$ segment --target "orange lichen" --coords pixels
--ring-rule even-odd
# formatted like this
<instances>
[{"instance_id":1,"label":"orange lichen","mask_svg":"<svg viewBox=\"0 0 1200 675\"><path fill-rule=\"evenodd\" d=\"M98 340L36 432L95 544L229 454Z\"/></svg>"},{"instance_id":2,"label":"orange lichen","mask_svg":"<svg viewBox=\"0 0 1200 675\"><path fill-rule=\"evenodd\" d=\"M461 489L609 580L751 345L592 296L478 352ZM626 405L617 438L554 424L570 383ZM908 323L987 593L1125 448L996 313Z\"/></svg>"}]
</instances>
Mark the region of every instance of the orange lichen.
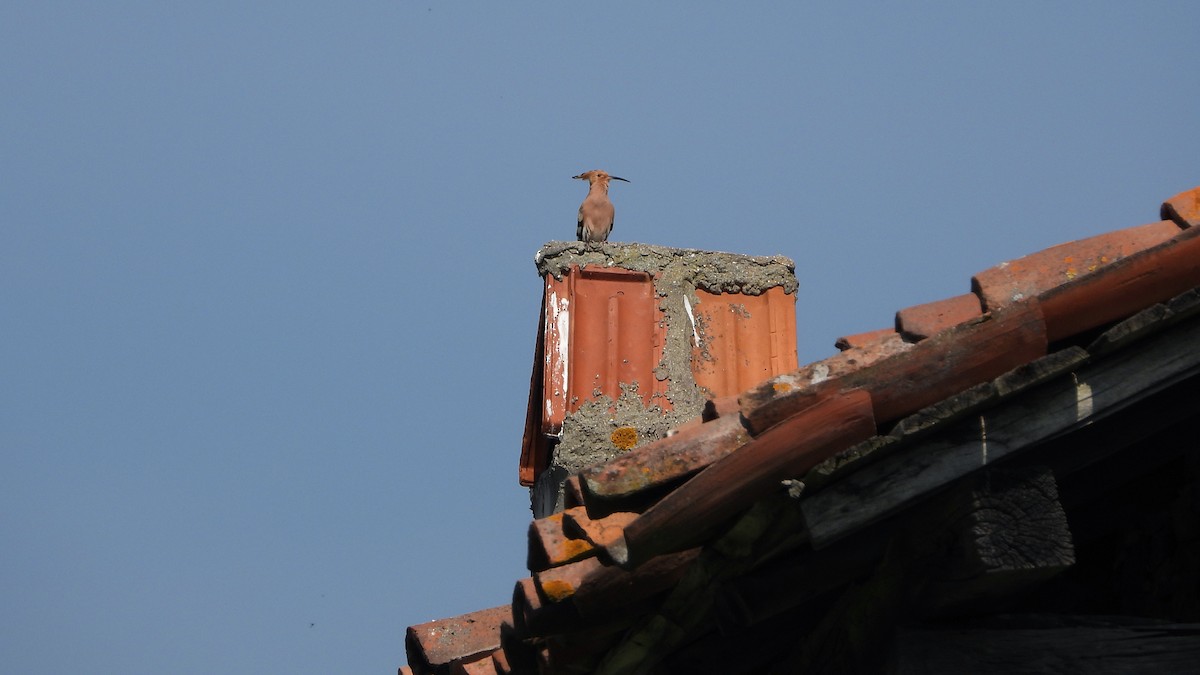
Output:
<instances>
[{"instance_id":1,"label":"orange lichen","mask_svg":"<svg viewBox=\"0 0 1200 675\"><path fill-rule=\"evenodd\" d=\"M618 448L622 450L627 450L635 446L638 440L638 434L636 428L625 426L617 428L613 431L610 437L613 444Z\"/></svg>"},{"instance_id":2,"label":"orange lichen","mask_svg":"<svg viewBox=\"0 0 1200 675\"><path fill-rule=\"evenodd\" d=\"M585 540L579 539L570 539L563 542L562 547L562 553L565 559L572 560L587 554L592 551L593 547Z\"/></svg>"},{"instance_id":3,"label":"orange lichen","mask_svg":"<svg viewBox=\"0 0 1200 675\"><path fill-rule=\"evenodd\" d=\"M773 385L774 390L779 393L789 392L793 387L790 384L782 382L778 382Z\"/></svg>"},{"instance_id":4,"label":"orange lichen","mask_svg":"<svg viewBox=\"0 0 1200 675\"><path fill-rule=\"evenodd\" d=\"M574 595L576 589L570 584L566 582L558 580L547 580L541 584L541 590L551 602L559 602L568 598Z\"/></svg>"}]
</instances>

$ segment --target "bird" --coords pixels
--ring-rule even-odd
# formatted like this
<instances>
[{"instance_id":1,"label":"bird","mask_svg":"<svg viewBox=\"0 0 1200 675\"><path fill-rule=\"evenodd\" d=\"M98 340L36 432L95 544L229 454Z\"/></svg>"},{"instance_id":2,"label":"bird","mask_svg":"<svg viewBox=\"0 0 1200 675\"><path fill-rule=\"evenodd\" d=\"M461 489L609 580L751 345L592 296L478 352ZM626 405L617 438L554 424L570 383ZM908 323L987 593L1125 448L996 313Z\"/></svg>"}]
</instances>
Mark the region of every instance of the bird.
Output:
<instances>
[{"instance_id":1,"label":"bird","mask_svg":"<svg viewBox=\"0 0 1200 675\"><path fill-rule=\"evenodd\" d=\"M588 194L580 206L577 221L577 240L584 242L606 242L613 225L615 209L608 196L609 180L616 180L631 182L626 179L611 175L602 170L597 169L572 177L575 179L588 181L590 186Z\"/></svg>"}]
</instances>

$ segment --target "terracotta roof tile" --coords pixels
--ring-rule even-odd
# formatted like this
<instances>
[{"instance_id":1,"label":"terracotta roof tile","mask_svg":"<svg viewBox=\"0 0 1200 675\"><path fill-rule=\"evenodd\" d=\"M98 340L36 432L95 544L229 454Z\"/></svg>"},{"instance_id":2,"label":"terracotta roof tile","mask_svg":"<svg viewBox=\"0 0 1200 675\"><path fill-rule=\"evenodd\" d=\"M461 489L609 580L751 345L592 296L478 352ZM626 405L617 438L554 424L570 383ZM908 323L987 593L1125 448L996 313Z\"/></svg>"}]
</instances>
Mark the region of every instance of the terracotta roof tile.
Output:
<instances>
[{"instance_id":1,"label":"terracotta roof tile","mask_svg":"<svg viewBox=\"0 0 1200 675\"><path fill-rule=\"evenodd\" d=\"M546 639L546 649L540 664L541 672L549 673L585 675L592 672L602 654L618 640L622 631L627 627L628 620L612 625L594 626L584 630L552 636Z\"/></svg>"},{"instance_id":2,"label":"terracotta roof tile","mask_svg":"<svg viewBox=\"0 0 1200 675\"><path fill-rule=\"evenodd\" d=\"M506 652L502 647L492 652L493 669L500 675L508 675L514 671L511 666Z\"/></svg>"},{"instance_id":3,"label":"terracotta roof tile","mask_svg":"<svg viewBox=\"0 0 1200 675\"><path fill-rule=\"evenodd\" d=\"M978 319L961 324L916 344L912 348L836 377L821 381L819 386L798 387L791 384L800 378L790 375L773 378L742 395L742 413L751 429L756 432L809 407L819 399L822 390L862 387L871 392L875 417L880 423L894 421L923 407L1045 354L1046 346L1045 330L1036 301L1026 301Z\"/></svg>"},{"instance_id":4,"label":"terracotta roof tile","mask_svg":"<svg viewBox=\"0 0 1200 675\"><path fill-rule=\"evenodd\" d=\"M1164 220L1172 220L1181 227L1187 228L1200 225L1200 186L1177 194L1164 202L1160 210L1160 217Z\"/></svg>"},{"instance_id":5,"label":"terracotta roof tile","mask_svg":"<svg viewBox=\"0 0 1200 675\"><path fill-rule=\"evenodd\" d=\"M406 636L406 649L410 667L419 672L444 672L448 670L452 661L475 658L488 654L500 645L500 624L512 618L512 605L504 605L451 618L433 621L409 627Z\"/></svg>"},{"instance_id":6,"label":"terracotta roof tile","mask_svg":"<svg viewBox=\"0 0 1200 675\"><path fill-rule=\"evenodd\" d=\"M484 655L471 659L461 660L457 660L452 663L449 670L450 675L498 675L490 652Z\"/></svg>"},{"instance_id":7,"label":"terracotta roof tile","mask_svg":"<svg viewBox=\"0 0 1200 675\"><path fill-rule=\"evenodd\" d=\"M1200 275L1200 228L1190 228L1166 241L1130 255L1100 271L1046 292L1041 296L1041 305L1046 318L1047 334L1050 341L1061 340L1130 315L1147 306L1167 300L1196 286Z\"/></svg>"},{"instance_id":8,"label":"terracotta roof tile","mask_svg":"<svg viewBox=\"0 0 1200 675\"><path fill-rule=\"evenodd\" d=\"M572 509L564 514L563 522L565 531L571 535L585 539L594 546L602 548L611 544L622 536L623 528L636 517L637 513L623 512L618 512L596 519L589 518L585 509Z\"/></svg>"},{"instance_id":9,"label":"terracotta roof tile","mask_svg":"<svg viewBox=\"0 0 1200 675\"><path fill-rule=\"evenodd\" d=\"M586 502L592 508L601 512L627 504L641 493L674 483L734 451L749 441L750 437L737 416L727 416L686 430L657 442L632 451L605 464L584 470L579 474Z\"/></svg>"},{"instance_id":10,"label":"terracotta roof tile","mask_svg":"<svg viewBox=\"0 0 1200 675\"><path fill-rule=\"evenodd\" d=\"M569 563L538 572L533 576L540 596L550 603L558 603L568 599L575 595L578 590L589 576L604 567L603 563L596 558L592 557Z\"/></svg>"},{"instance_id":11,"label":"terracotta roof tile","mask_svg":"<svg viewBox=\"0 0 1200 675\"><path fill-rule=\"evenodd\" d=\"M584 499L578 474L568 477L563 486L564 494L564 508L572 508L584 505Z\"/></svg>"},{"instance_id":12,"label":"terracotta roof tile","mask_svg":"<svg viewBox=\"0 0 1200 675\"><path fill-rule=\"evenodd\" d=\"M818 362L822 368L827 368L831 364L845 364L841 367L836 369L830 367L827 376L833 376L859 368L867 366L877 361L911 349L913 342L904 339L896 330L875 331L876 337L869 341L864 341L845 348L837 355Z\"/></svg>"},{"instance_id":13,"label":"terracotta roof tile","mask_svg":"<svg viewBox=\"0 0 1200 675\"><path fill-rule=\"evenodd\" d=\"M1115 231L1051 247L1015 260L1006 262L978 273L972 279L972 290L982 299L984 311L992 311L1042 293L1109 265L1120 259L1168 240L1178 234L1179 227L1170 221L1162 221Z\"/></svg>"},{"instance_id":14,"label":"terracotta roof tile","mask_svg":"<svg viewBox=\"0 0 1200 675\"><path fill-rule=\"evenodd\" d=\"M704 421L711 421L723 417L739 414L738 395L723 396L725 397L710 398L706 403L701 419Z\"/></svg>"},{"instance_id":15,"label":"terracotta roof tile","mask_svg":"<svg viewBox=\"0 0 1200 675\"><path fill-rule=\"evenodd\" d=\"M533 571L539 571L555 566L577 561L583 558L595 555L595 549L590 543L582 539L571 537L564 533L563 520L566 512L561 512L547 517L532 520L528 535L528 547L527 568ZM580 513L584 512L584 507L575 507Z\"/></svg>"},{"instance_id":16,"label":"terracotta roof tile","mask_svg":"<svg viewBox=\"0 0 1200 675\"><path fill-rule=\"evenodd\" d=\"M497 663L499 671L519 675L536 674L537 660L537 651L541 648L540 639L533 637L522 628L506 623L501 625L501 646L498 652L493 652L493 661ZM503 654L503 659L497 658L496 653Z\"/></svg>"},{"instance_id":17,"label":"terracotta roof tile","mask_svg":"<svg viewBox=\"0 0 1200 675\"><path fill-rule=\"evenodd\" d=\"M640 382L639 393L647 403L666 392L667 383L651 376L661 358L665 332L651 274L639 271L589 266L575 269L561 280L547 276L547 362L551 364L544 390L553 410L544 420L548 432L560 427L564 416L592 398L597 390L613 399L620 396L619 382ZM562 327L556 312L570 319L569 327ZM564 343L560 330L570 331L571 343ZM601 379L597 375L611 371L617 376ZM570 296L576 306L567 306L562 301ZM610 311L592 311L592 305L601 306ZM570 353L558 353L564 346Z\"/></svg>"},{"instance_id":18,"label":"terracotta roof tile","mask_svg":"<svg viewBox=\"0 0 1200 675\"><path fill-rule=\"evenodd\" d=\"M835 341L835 347L841 351L851 349L867 347L883 340L889 339L895 336L896 332L894 328L886 328L840 337Z\"/></svg>"},{"instance_id":19,"label":"terracotta roof tile","mask_svg":"<svg viewBox=\"0 0 1200 675\"><path fill-rule=\"evenodd\" d=\"M523 638L548 635L556 631L568 630L581 625L581 619L573 604L568 601L555 602L543 597L534 579L530 577L519 579L514 588L512 609L514 631ZM528 660L532 660L532 654L528 654ZM502 631L502 640L506 637Z\"/></svg>"},{"instance_id":20,"label":"terracotta roof tile","mask_svg":"<svg viewBox=\"0 0 1200 675\"><path fill-rule=\"evenodd\" d=\"M628 607L649 598L675 584L699 554L700 550L695 548L650 558L633 571L614 566L607 565L589 574L583 581L574 599L575 605L581 616L598 620L610 620L626 613Z\"/></svg>"},{"instance_id":21,"label":"terracotta roof tile","mask_svg":"<svg viewBox=\"0 0 1200 675\"><path fill-rule=\"evenodd\" d=\"M972 293L910 307L899 311L896 316L896 331L913 341L921 340L951 327L979 317L982 313L982 307L978 296Z\"/></svg>"},{"instance_id":22,"label":"terracotta roof tile","mask_svg":"<svg viewBox=\"0 0 1200 675\"><path fill-rule=\"evenodd\" d=\"M801 367L796 371L778 376L744 392L739 398L740 411L745 425L756 435L817 400L821 393L837 385L831 383L853 373L912 349L914 344L905 340L896 332L890 331L884 337Z\"/></svg>"},{"instance_id":23,"label":"terracotta roof tile","mask_svg":"<svg viewBox=\"0 0 1200 675\"><path fill-rule=\"evenodd\" d=\"M1045 329L1040 310L1035 302L1025 302L951 328L918 343L908 352L878 362L844 377L841 386L860 386L871 393L875 417L880 424L891 422L968 388L976 383L988 380L1046 353Z\"/></svg>"},{"instance_id":24,"label":"terracotta roof tile","mask_svg":"<svg viewBox=\"0 0 1200 675\"><path fill-rule=\"evenodd\" d=\"M711 293L698 288L695 294L699 302L693 309L697 325L702 327L703 340L697 340L693 349L693 368L696 384L714 396L731 396L774 374L795 369L798 365L796 345L795 295L778 286L758 295Z\"/></svg>"},{"instance_id":25,"label":"terracotta roof tile","mask_svg":"<svg viewBox=\"0 0 1200 675\"><path fill-rule=\"evenodd\" d=\"M626 605L654 594L669 585L696 554L695 550L671 555L661 556L633 571L606 565L594 557L537 573L534 578L539 598L543 599L543 605L561 603L569 600L580 616L603 617L606 611Z\"/></svg>"}]
</instances>

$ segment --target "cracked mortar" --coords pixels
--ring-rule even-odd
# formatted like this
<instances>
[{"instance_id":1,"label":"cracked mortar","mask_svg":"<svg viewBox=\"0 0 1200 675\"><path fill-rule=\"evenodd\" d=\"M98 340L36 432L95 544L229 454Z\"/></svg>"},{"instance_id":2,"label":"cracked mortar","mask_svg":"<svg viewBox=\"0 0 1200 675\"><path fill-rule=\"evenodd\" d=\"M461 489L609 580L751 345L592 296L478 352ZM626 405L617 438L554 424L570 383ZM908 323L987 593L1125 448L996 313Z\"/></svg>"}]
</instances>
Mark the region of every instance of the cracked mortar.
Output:
<instances>
[{"instance_id":1,"label":"cracked mortar","mask_svg":"<svg viewBox=\"0 0 1200 675\"><path fill-rule=\"evenodd\" d=\"M531 496L536 517L563 510L562 484L569 475L666 436L668 431L700 415L707 397L696 384L692 370L693 334L704 335L705 325L693 325L690 308L699 305L696 289L715 294L759 295L774 287L782 287L789 295L798 290L793 261L783 256L755 256L629 243L548 242L534 257L540 276L552 275L559 280L573 266L617 267L651 274L667 328L662 359L653 372L658 381L668 381L665 396L672 406L667 410L653 400L648 407L638 394L639 382L620 383L622 393L616 401L602 395L588 401L564 418L560 442L555 446L546 471L538 479ZM614 443L613 433L622 427L636 430L636 443L624 450ZM703 339L701 359L707 356L707 341Z\"/></svg>"}]
</instances>

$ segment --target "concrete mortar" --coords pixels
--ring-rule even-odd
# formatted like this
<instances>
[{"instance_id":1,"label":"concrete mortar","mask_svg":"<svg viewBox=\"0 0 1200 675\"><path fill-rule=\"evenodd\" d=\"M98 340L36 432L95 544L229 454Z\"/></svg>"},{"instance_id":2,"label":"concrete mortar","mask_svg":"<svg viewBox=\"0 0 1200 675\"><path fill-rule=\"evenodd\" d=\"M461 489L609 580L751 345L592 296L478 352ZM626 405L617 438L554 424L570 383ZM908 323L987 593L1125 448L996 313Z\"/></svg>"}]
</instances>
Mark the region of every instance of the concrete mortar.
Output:
<instances>
[{"instance_id":1,"label":"concrete mortar","mask_svg":"<svg viewBox=\"0 0 1200 675\"><path fill-rule=\"evenodd\" d=\"M784 256L756 256L691 249L682 249L635 243L593 243L552 241L545 244L534 256L539 275L551 274L558 280L572 266L617 267L659 275L661 279L676 279L689 282L692 287L715 293L742 293L748 295L758 295L773 287L782 286L788 294L794 293L798 286L794 273L794 261Z\"/></svg>"}]
</instances>

